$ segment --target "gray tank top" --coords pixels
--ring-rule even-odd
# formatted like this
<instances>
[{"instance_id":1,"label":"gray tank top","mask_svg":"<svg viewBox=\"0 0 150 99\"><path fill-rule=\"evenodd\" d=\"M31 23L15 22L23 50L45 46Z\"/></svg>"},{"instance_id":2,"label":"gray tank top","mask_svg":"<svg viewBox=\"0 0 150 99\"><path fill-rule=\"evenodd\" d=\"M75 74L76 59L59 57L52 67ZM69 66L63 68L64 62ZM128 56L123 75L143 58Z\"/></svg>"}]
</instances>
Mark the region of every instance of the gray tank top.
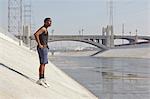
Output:
<instances>
[{"instance_id":1,"label":"gray tank top","mask_svg":"<svg viewBox=\"0 0 150 99\"><path fill-rule=\"evenodd\" d=\"M47 45L48 47L48 31L47 33L43 32L43 33L39 35L40 43L43 45Z\"/></svg>"}]
</instances>

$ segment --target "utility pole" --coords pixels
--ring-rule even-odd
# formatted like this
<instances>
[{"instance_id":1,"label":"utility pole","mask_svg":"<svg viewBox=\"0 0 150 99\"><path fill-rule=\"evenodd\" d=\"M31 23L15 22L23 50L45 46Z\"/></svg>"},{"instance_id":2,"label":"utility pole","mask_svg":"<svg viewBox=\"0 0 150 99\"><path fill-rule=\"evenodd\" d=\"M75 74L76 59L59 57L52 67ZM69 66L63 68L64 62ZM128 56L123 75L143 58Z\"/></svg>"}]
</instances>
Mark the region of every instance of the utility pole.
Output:
<instances>
[{"instance_id":1,"label":"utility pole","mask_svg":"<svg viewBox=\"0 0 150 99\"><path fill-rule=\"evenodd\" d=\"M122 36L124 36L124 24L122 24ZM124 39L122 39L122 44L124 44Z\"/></svg>"},{"instance_id":2,"label":"utility pole","mask_svg":"<svg viewBox=\"0 0 150 99\"><path fill-rule=\"evenodd\" d=\"M129 32L130 36L131 36L131 34L133 33Z\"/></svg>"},{"instance_id":3,"label":"utility pole","mask_svg":"<svg viewBox=\"0 0 150 99\"><path fill-rule=\"evenodd\" d=\"M79 31L79 35L81 35L81 31L79 29L78 33Z\"/></svg>"},{"instance_id":4,"label":"utility pole","mask_svg":"<svg viewBox=\"0 0 150 99\"><path fill-rule=\"evenodd\" d=\"M135 45L138 41L138 36L137 31L138 33L137 28L135 32L136 32L135 41Z\"/></svg>"},{"instance_id":5,"label":"utility pole","mask_svg":"<svg viewBox=\"0 0 150 99\"><path fill-rule=\"evenodd\" d=\"M81 31L82 35L83 37L83 33L84 29L81 29L82 33Z\"/></svg>"},{"instance_id":6,"label":"utility pole","mask_svg":"<svg viewBox=\"0 0 150 99\"><path fill-rule=\"evenodd\" d=\"M52 36L54 35L54 29L51 30Z\"/></svg>"},{"instance_id":7,"label":"utility pole","mask_svg":"<svg viewBox=\"0 0 150 99\"><path fill-rule=\"evenodd\" d=\"M54 38L54 29L51 30L52 38L53 40Z\"/></svg>"},{"instance_id":8,"label":"utility pole","mask_svg":"<svg viewBox=\"0 0 150 99\"><path fill-rule=\"evenodd\" d=\"M137 35L137 28L136 31L135 30L136 33L136 37Z\"/></svg>"},{"instance_id":9,"label":"utility pole","mask_svg":"<svg viewBox=\"0 0 150 99\"><path fill-rule=\"evenodd\" d=\"M22 0L20 0L20 25L18 22L19 26L19 30L18 28L19 32L18 30L19 36L19 43L20 47L23 39L22 35L23 37L22 32L23 34L23 24L22 11L23 9L22 4Z\"/></svg>"}]
</instances>

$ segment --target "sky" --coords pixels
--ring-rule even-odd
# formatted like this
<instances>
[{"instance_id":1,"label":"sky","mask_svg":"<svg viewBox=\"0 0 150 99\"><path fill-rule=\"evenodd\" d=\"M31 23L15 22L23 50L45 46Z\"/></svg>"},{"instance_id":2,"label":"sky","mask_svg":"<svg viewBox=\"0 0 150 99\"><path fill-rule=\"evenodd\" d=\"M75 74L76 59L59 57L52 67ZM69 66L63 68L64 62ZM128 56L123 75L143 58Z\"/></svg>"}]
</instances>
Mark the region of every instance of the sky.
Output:
<instances>
[{"instance_id":1,"label":"sky","mask_svg":"<svg viewBox=\"0 0 150 99\"><path fill-rule=\"evenodd\" d=\"M106 27L109 23L109 9L108 0L28 0L31 1L32 8L32 12L33 32L32 34L41 26L43 25L43 21L45 17L51 17L52 19L52 27L49 28L49 29L50 34L53 29L54 31L54 35L78 35L80 30L83 29L83 34L86 35L101 35L102 33L102 27ZM113 2L113 16L114 34L117 35L121 35L122 33L122 24L124 24L124 30L126 35L128 35L130 31L134 36L135 34L136 28L138 32L138 35L150 35L150 1L148 0L112 0ZM8 21L7 14L7 0L0 0L0 8L1 6L0 13L0 27L4 29L7 29L7 19Z\"/></svg>"}]
</instances>

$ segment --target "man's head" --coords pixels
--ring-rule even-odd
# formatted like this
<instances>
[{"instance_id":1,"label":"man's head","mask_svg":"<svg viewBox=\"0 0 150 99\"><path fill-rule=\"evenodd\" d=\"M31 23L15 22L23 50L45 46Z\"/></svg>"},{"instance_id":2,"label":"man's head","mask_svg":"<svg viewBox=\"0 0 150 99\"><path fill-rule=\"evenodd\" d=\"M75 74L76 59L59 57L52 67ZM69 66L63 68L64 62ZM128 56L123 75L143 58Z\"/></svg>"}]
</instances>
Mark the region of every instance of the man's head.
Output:
<instances>
[{"instance_id":1,"label":"man's head","mask_svg":"<svg viewBox=\"0 0 150 99\"><path fill-rule=\"evenodd\" d=\"M52 22L51 19L52 18L45 18L44 21L44 26L49 27L50 27Z\"/></svg>"}]
</instances>

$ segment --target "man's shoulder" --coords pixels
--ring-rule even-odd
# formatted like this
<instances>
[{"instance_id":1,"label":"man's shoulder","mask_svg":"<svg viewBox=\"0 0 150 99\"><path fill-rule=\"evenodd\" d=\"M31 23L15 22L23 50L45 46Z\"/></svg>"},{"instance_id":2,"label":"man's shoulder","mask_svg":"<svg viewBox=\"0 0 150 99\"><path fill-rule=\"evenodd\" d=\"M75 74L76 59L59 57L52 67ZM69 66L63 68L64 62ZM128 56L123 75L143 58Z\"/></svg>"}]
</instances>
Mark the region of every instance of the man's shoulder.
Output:
<instances>
[{"instance_id":1,"label":"man's shoulder","mask_svg":"<svg viewBox=\"0 0 150 99\"><path fill-rule=\"evenodd\" d=\"M45 27L41 27L42 32L43 31L46 31L46 28Z\"/></svg>"},{"instance_id":2,"label":"man's shoulder","mask_svg":"<svg viewBox=\"0 0 150 99\"><path fill-rule=\"evenodd\" d=\"M40 27L38 31L41 31L42 33L46 31L46 28L42 26L43 27Z\"/></svg>"},{"instance_id":3,"label":"man's shoulder","mask_svg":"<svg viewBox=\"0 0 150 99\"><path fill-rule=\"evenodd\" d=\"M45 27L41 27L34 33L36 34L40 34L46 31Z\"/></svg>"}]
</instances>

